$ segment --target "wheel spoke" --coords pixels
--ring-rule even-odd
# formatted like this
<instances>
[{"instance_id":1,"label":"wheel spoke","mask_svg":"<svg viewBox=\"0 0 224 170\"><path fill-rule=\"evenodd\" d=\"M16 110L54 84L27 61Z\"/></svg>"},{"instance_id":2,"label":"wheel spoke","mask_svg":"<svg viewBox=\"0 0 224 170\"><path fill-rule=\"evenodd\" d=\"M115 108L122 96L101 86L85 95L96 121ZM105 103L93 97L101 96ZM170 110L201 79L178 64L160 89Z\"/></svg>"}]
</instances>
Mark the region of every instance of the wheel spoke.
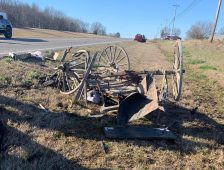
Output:
<instances>
[{"instance_id":1,"label":"wheel spoke","mask_svg":"<svg viewBox=\"0 0 224 170\"><path fill-rule=\"evenodd\" d=\"M70 70L75 71L84 71L85 72L87 70L83 69L74 68Z\"/></svg>"},{"instance_id":2,"label":"wheel spoke","mask_svg":"<svg viewBox=\"0 0 224 170\"><path fill-rule=\"evenodd\" d=\"M129 64L126 63L124 64L120 64L117 66L121 67L119 66L125 66Z\"/></svg>"},{"instance_id":3,"label":"wheel spoke","mask_svg":"<svg viewBox=\"0 0 224 170\"><path fill-rule=\"evenodd\" d=\"M120 60L116 62L118 64L119 63L126 58L125 55L124 57L120 59Z\"/></svg>"},{"instance_id":4,"label":"wheel spoke","mask_svg":"<svg viewBox=\"0 0 224 170\"><path fill-rule=\"evenodd\" d=\"M113 58L112 51L112 46L110 46L110 58L111 56L110 60L111 58L110 62L114 60L111 59Z\"/></svg>"},{"instance_id":5,"label":"wheel spoke","mask_svg":"<svg viewBox=\"0 0 224 170\"><path fill-rule=\"evenodd\" d=\"M84 62L80 62L82 63L78 63L74 65L71 65L70 68L76 67L82 65L86 63Z\"/></svg>"},{"instance_id":6,"label":"wheel spoke","mask_svg":"<svg viewBox=\"0 0 224 170\"><path fill-rule=\"evenodd\" d=\"M108 64L108 60L107 62L103 56L101 56L99 60L99 63L101 59L103 63L104 62L106 64Z\"/></svg>"},{"instance_id":7,"label":"wheel spoke","mask_svg":"<svg viewBox=\"0 0 224 170\"><path fill-rule=\"evenodd\" d=\"M115 45L114 55L112 61L113 63L116 55L117 47Z\"/></svg>"},{"instance_id":8,"label":"wheel spoke","mask_svg":"<svg viewBox=\"0 0 224 170\"><path fill-rule=\"evenodd\" d=\"M119 57L122 51L121 49L120 52L119 51L117 58L116 56L116 60L115 58L113 62L115 62Z\"/></svg>"},{"instance_id":9,"label":"wheel spoke","mask_svg":"<svg viewBox=\"0 0 224 170\"><path fill-rule=\"evenodd\" d=\"M57 77L57 87L59 90L61 81L61 75L60 77L61 73L59 70Z\"/></svg>"},{"instance_id":10,"label":"wheel spoke","mask_svg":"<svg viewBox=\"0 0 224 170\"><path fill-rule=\"evenodd\" d=\"M68 77L67 73L65 71L65 77L67 84L69 92L71 89Z\"/></svg>"},{"instance_id":11,"label":"wheel spoke","mask_svg":"<svg viewBox=\"0 0 224 170\"><path fill-rule=\"evenodd\" d=\"M66 91L65 82L65 77L64 72L62 72L62 76L63 86L63 91L65 92Z\"/></svg>"},{"instance_id":12,"label":"wheel spoke","mask_svg":"<svg viewBox=\"0 0 224 170\"><path fill-rule=\"evenodd\" d=\"M105 50L105 54L106 52L107 57L109 60L108 59L109 63L111 61L109 56L107 52L107 50Z\"/></svg>"}]
</instances>

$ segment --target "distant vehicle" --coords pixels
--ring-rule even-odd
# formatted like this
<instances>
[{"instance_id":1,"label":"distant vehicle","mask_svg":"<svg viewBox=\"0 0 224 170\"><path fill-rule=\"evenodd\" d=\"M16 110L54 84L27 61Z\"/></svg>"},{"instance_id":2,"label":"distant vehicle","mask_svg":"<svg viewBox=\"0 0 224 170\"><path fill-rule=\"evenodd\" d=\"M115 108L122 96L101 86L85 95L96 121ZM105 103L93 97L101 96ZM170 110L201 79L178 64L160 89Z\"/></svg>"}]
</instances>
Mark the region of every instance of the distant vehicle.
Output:
<instances>
[{"instance_id":1,"label":"distant vehicle","mask_svg":"<svg viewBox=\"0 0 224 170\"><path fill-rule=\"evenodd\" d=\"M144 35L138 34L137 33L134 39L135 41L142 42L146 42L147 39L146 39Z\"/></svg>"},{"instance_id":2,"label":"distant vehicle","mask_svg":"<svg viewBox=\"0 0 224 170\"><path fill-rule=\"evenodd\" d=\"M169 35L165 37L165 40L176 40L180 39L181 41L182 38L178 36L174 35Z\"/></svg>"},{"instance_id":3,"label":"distant vehicle","mask_svg":"<svg viewBox=\"0 0 224 170\"><path fill-rule=\"evenodd\" d=\"M8 20L7 15L6 13L2 12L0 12L0 34L2 34L6 37L4 38L11 38L12 36L12 26L10 21Z\"/></svg>"}]
</instances>

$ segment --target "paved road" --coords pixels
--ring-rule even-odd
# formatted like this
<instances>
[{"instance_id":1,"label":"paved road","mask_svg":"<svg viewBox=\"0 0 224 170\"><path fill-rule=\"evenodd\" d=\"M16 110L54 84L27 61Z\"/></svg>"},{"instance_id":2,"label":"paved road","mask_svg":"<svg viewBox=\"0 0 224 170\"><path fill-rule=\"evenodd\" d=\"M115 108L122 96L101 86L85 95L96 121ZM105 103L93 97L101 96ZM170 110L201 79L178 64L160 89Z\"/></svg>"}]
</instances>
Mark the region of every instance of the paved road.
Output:
<instances>
[{"instance_id":1,"label":"paved road","mask_svg":"<svg viewBox=\"0 0 224 170\"><path fill-rule=\"evenodd\" d=\"M84 46L100 44L108 44L121 42L126 40L111 38L75 38L71 39L67 38L42 38L44 39L38 38L13 38L9 40L8 39L0 38L0 56L6 55L10 52L20 53L27 52L37 51L37 50L41 51L53 49L62 49L71 46L76 47L80 46Z\"/></svg>"}]
</instances>

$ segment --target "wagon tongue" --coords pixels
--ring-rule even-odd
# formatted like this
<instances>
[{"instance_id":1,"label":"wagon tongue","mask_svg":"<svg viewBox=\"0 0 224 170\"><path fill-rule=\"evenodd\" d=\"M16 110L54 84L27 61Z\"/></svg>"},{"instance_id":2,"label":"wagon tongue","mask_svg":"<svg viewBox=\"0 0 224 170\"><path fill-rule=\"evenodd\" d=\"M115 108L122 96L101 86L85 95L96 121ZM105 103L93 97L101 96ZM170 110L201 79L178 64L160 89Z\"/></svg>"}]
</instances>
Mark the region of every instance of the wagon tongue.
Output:
<instances>
[{"instance_id":1,"label":"wagon tongue","mask_svg":"<svg viewBox=\"0 0 224 170\"><path fill-rule=\"evenodd\" d=\"M128 122L139 119L145 116L155 110L159 108L158 101L157 91L155 85L155 83L152 77L152 75L147 75L142 81L140 84L138 90L139 88L140 93L133 93L123 100L119 106L118 110L117 121L117 122L119 126L123 126L127 124Z\"/></svg>"}]
</instances>

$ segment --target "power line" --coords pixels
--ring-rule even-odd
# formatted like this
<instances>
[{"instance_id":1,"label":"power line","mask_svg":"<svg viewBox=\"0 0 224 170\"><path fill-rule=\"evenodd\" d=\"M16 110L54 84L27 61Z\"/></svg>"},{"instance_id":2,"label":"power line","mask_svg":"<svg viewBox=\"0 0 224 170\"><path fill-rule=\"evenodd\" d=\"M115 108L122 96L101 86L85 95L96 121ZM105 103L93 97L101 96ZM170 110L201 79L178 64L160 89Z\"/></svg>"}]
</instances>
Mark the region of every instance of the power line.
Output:
<instances>
[{"instance_id":1,"label":"power line","mask_svg":"<svg viewBox=\"0 0 224 170\"><path fill-rule=\"evenodd\" d=\"M176 16L176 20L177 19L181 17L186 14L186 13L190 11L199 4L202 0L193 0L185 9ZM168 27L174 22L174 19L173 19L169 22Z\"/></svg>"},{"instance_id":2,"label":"power line","mask_svg":"<svg viewBox=\"0 0 224 170\"><path fill-rule=\"evenodd\" d=\"M184 10L177 15L177 18L181 17L186 14L186 13L190 11L199 4L202 0L193 0Z\"/></svg>"}]
</instances>

